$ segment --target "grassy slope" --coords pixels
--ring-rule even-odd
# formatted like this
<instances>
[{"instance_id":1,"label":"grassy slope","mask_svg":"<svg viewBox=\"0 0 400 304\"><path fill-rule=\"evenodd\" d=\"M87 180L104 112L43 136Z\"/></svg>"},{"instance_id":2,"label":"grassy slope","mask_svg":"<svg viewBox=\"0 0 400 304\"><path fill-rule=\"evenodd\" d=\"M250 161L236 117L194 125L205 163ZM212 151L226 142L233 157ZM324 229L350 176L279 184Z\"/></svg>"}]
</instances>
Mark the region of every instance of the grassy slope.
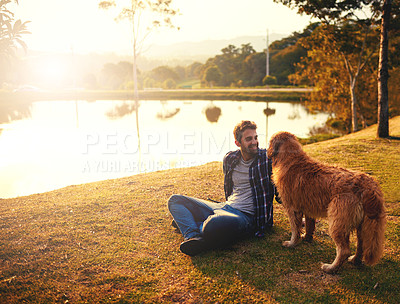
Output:
<instances>
[{"instance_id":1,"label":"grassy slope","mask_svg":"<svg viewBox=\"0 0 400 304\"><path fill-rule=\"evenodd\" d=\"M312 244L301 244L293 250L283 248L280 243L289 238L288 222L280 205L275 204L275 228L262 240L250 239L223 250L216 250L194 258L187 257L179 252L178 247L183 238L169 226L171 219L166 208L166 201L171 194L178 193L205 198L223 199L221 163L217 162L194 168L169 170L119 179L68 187L47 193L12 199L0 199L0 302L126 302L166 302L199 303L209 302L276 303L310 302L399 303L400 261L400 187L399 183L400 163L400 140L375 139L375 126L355 134L305 147L307 152L321 160L369 172L379 180L386 195L389 218L385 254L377 266L356 268L347 264L337 275L326 275L320 271L320 262L332 261L335 255L335 247L327 232L325 220L318 222L315 240ZM400 116L391 121L391 136L400 136Z\"/></svg>"}]
</instances>

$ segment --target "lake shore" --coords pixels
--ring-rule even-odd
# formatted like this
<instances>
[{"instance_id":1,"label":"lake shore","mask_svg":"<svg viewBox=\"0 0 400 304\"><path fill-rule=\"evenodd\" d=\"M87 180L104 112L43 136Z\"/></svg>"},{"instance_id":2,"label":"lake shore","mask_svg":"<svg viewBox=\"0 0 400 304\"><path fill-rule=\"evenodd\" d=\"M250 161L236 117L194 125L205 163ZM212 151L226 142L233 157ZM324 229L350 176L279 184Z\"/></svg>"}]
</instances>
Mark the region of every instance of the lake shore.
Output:
<instances>
[{"instance_id":1,"label":"lake shore","mask_svg":"<svg viewBox=\"0 0 400 304\"><path fill-rule=\"evenodd\" d=\"M223 100L246 101L287 101L300 102L304 100L310 89L304 88L264 88L252 89L187 89L167 90L157 89L139 90L139 100ZM106 90L93 91L85 90L60 90L56 91L26 91L12 92L0 91L0 101L20 102L58 100L86 100L90 101L99 100L133 100L134 96L133 91L125 90L106 91Z\"/></svg>"}]
</instances>

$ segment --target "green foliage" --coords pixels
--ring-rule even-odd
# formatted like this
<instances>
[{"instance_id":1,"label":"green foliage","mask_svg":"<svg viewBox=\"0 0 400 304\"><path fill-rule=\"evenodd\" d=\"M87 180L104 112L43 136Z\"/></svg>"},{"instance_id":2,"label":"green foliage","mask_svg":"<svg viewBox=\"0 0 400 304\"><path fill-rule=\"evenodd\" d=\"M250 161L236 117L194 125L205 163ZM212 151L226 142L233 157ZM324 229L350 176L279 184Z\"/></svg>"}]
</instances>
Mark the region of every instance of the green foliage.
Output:
<instances>
[{"instance_id":1,"label":"green foliage","mask_svg":"<svg viewBox=\"0 0 400 304\"><path fill-rule=\"evenodd\" d=\"M170 78L166 80L163 83L162 87L166 89L174 89L176 88L176 84L175 80L174 80Z\"/></svg>"},{"instance_id":2,"label":"green foliage","mask_svg":"<svg viewBox=\"0 0 400 304\"><path fill-rule=\"evenodd\" d=\"M221 76L215 83L215 85L222 86L236 86L239 80L242 80L244 86L247 86L249 81L248 76L249 75L248 70L249 66L251 70L252 61L250 58L246 65L245 60L249 57L256 52L250 44L243 44L240 49L232 45L229 45L221 50L222 54L218 55L213 58L208 59L203 68L202 77L205 80L206 75L205 74L209 67L216 66L220 70ZM265 66L264 68L264 75L265 73Z\"/></svg>"},{"instance_id":3,"label":"green foliage","mask_svg":"<svg viewBox=\"0 0 400 304\"><path fill-rule=\"evenodd\" d=\"M6 7L13 1L9 0L1 0L0 3L0 58L4 56L14 56L17 46L22 46L25 50L27 47L25 43L22 39L22 36L30 33L27 29L27 24L30 21L24 22L20 20L14 20L14 14Z\"/></svg>"},{"instance_id":4,"label":"green foliage","mask_svg":"<svg viewBox=\"0 0 400 304\"><path fill-rule=\"evenodd\" d=\"M101 85L106 88L113 89L119 89L123 86L125 82L133 80L133 66L130 62L122 61L116 64L112 63L108 63L104 65L102 70Z\"/></svg>"},{"instance_id":5,"label":"green foliage","mask_svg":"<svg viewBox=\"0 0 400 304\"><path fill-rule=\"evenodd\" d=\"M168 79L174 79L172 80L177 81L181 78L180 76L176 71L177 68L180 69L179 67L175 68L175 70L169 67L165 66L159 66L151 71L149 76L154 79L154 80L159 82L163 82Z\"/></svg>"},{"instance_id":6,"label":"green foliage","mask_svg":"<svg viewBox=\"0 0 400 304\"><path fill-rule=\"evenodd\" d=\"M207 60L202 70L202 79L204 79L207 68L211 66L217 66L223 76L214 84L220 86L242 86L246 87L251 86L261 86L266 73L266 56L265 52L256 52L250 44L243 44L240 48L230 45L220 51L223 53ZM281 40L273 42L270 46L270 75L276 77L277 85L285 85L289 84L288 75L295 73L295 64L299 62L306 54L306 50L299 42L302 38L310 35L317 24L311 24L301 33L295 32L290 36Z\"/></svg>"},{"instance_id":7,"label":"green foliage","mask_svg":"<svg viewBox=\"0 0 400 304\"><path fill-rule=\"evenodd\" d=\"M203 65L203 64L199 62L195 62L190 65L186 67L185 72L185 77L190 78L195 78L200 79L201 70Z\"/></svg>"},{"instance_id":8,"label":"green foliage","mask_svg":"<svg viewBox=\"0 0 400 304\"><path fill-rule=\"evenodd\" d=\"M303 46L301 42L303 39L311 35L315 29L319 26L319 23L312 23L305 28L302 33L295 32L288 37L273 42L270 46L270 74L277 78L277 83L282 85L286 85L290 83L289 78L291 74L295 73L295 68L296 64L300 62L302 58L307 55L307 51Z\"/></svg>"},{"instance_id":9,"label":"green foliage","mask_svg":"<svg viewBox=\"0 0 400 304\"><path fill-rule=\"evenodd\" d=\"M361 10L370 5L373 8L378 7L381 1L377 0L367 0L361 1L357 0L335 1L325 1L303 0L274 0L274 2L280 2L292 8L296 7L299 13L301 14L305 13L319 19L328 22L337 20L345 18L349 18L355 16Z\"/></svg>"},{"instance_id":10,"label":"green foliage","mask_svg":"<svg viewBox=\"0 0 400 304\"><path fill-rule=\"evenodd\" d=\"M159 87L158 83L152 78L148 77L146 77L143 82L143 87L146 88L152 88Z\"/></svg>"},{"instance_id":11,"label":"green foliage","mask_svg":"<svg viewBox=\"0 0 400 304\"><path fill-rule=\"evenodd\" d=\"M263 79L263 84L266 85L273 85L277 84L277 82L276 77L268 75L269 76L265 76Z\"/></svg>"},{"instance_id":12,"label":"green foliage","mask_svg":"<svg viewBox=\"0 0 400 304\"><path fill-rule=\"evenodd\" d=\"M16 51L19 46L26 50L27 46L23 39L23 35L30 34L27 28L29 21L23 22L20 20L14 20L14 14L9 10L7 6L13 1L10 0L0 0L0 66L2 67L0 71L0 84L7 78L8 71L12 70L11 69L11 60L16 57ZM18 3L17 1L14 2Z\"/></svg>"},{"instance_id":13,"label":"green foliage","mask_svg":"<svg viewBox=\"0 0 400 304\"><path fill-rule=\"evenodd\" d=\"M204 75L204 79L211 87L216 83L222 78L222 74L217 66L209 66L205 71Z\"/></svg>"},{"instance_id":14,"label":"green foliage","mask_svg":"<svg viewBox=\"0 0 400 304\"><path fill-rule=\"evenodd\" d=\"M316 88L305 103L311 111L326 111L334 115L336 119L342 120L345 124L348 131L352 129L353 112L351 110L352 91L348 88L355 87L356 108L360 118L360 127L376 123L376 110L374 96L376 84L376 65L372 59L377 58L376 49L378 33L372 30L364 32L365 28L363 24L346 22L337 26L321 25L313 31L312 35L301 40L303 47L308 50L307 56L297 66L297 72L289 78L296 84L308 84Z\"/></svg>"},{"instance_id":15,"label":"green foliage","mask_svg":"<svg viewBox=\"0 0 400 304\"><path fill-rule=\"evenodd\" d=\"M324 23L327 28L330 26L334 29L330 34L331 39L327 45L333 46L334 50L328 47L325 51L326 55L341 56L348 74L349 82L351 105L351 131L357 131L359 127L358 113L363 106L359 104L359 99L356 91L359 81L360 74L365 67L369 59L374 53L376 45L373 41L375 35L370 34L381 25L380 32L380 44L378 85L381 92L387 92L388 84L387 41L389 26L390 14L390 7L393 6L393 20L395 25L391 31L397 31L400 27L399 0L389 1L370 0L362 1L353 0L345 1L323 1L301 0L273 0L276 2L281 2L290 7L297 7L299 14L305 13L317 18ZM379 136L384 137L388 137L388 130L387 126L388 118L388 112L384 110L380 114L379 125ZM389 108L389 105L387 93L378 95L379 108L385 109ZM361 114L363 125L367 125L365 115ZM341 117L346 116L342 110L340 112ZM334 92L331 97L336 98ZM362 30L357 29L358 25ZM387 23L382 20L387 19ZM339 111L334 111L336 115ZM383 18L385 16L389 16L388 18ZM316 47L322 47L317 44Z\"/></svg>"}]
</instances>

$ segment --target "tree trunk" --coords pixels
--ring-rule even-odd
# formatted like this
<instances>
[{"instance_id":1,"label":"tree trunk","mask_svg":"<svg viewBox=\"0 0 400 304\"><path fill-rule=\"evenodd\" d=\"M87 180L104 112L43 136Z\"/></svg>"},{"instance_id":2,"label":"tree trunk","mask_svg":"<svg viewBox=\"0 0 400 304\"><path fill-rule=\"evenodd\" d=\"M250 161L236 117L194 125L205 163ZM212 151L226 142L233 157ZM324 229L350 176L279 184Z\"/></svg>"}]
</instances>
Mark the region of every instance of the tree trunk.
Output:
<instances>
[{"instance_id":1,"label":"tree trunk","mask_svg":"<svg viewBox=\"0 0 400 304\"><path fill-rule=\"evenodd\" d=\"M134 45L133 56L133 72L134 92L135 111L136 117L136 122L137 138L138 142L139 160L138 159L139 167L139 173L141 170L141 143L140 139L139 118L139 94L138 89L137 68L137 54L136 45Z\"/></svg>"},{"instance_id":2,"label":"tree trunk","mask_svg":"<svg viewBox=\"0 0 400 304\"><path fill-rule=\"evenodd\" d=\"M388 31L390 18L391 8L391 0L385 0L383 6L383 10L381 26L379 61L378 84L378 123L377 136L381 138L389 137L389 126L388 85L389 72L388 71Z\"/></svg>"},{"instance_id":3,"label":"tree trunk","mask_svg":"<svg viewBox=\"0 0 400 304\"><path fill-rule=\"evenodd\" d=\"M354 132L358 131L358 127L357 112L357 98L355 92L355 80L351 83L350 87L351 97L351 101L352 119L352 132Z\"/></svg>"}]
</instances>

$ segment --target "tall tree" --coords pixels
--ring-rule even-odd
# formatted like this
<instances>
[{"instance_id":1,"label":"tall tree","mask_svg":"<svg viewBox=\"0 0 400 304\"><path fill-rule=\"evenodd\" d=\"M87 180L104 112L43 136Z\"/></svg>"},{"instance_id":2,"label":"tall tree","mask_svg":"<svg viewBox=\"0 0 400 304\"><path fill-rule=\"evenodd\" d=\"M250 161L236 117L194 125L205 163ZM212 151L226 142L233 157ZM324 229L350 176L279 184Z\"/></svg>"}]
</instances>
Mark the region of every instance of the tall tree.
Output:
<instances>
[{"instance_id":1,"label":"tall tree","mask_svg":"<svg viewBox=\"0 0 400 304\"><path fill-rule=\"evenodd\" d=\"M154 30L162 26L173 27L171 20L171 17L177 14L177 11L171 7L172 0L121 0L119 1L112 0L108 1L103 1L99 2L99 8L104 9L117 9L117 14L116 21L127 20L130 22L132 29L133 65L134 91L135 100L138 100L137 69L137 59L143 49L145 41Z\"/></svg>"},{"instance_id":2,"label":"tall tree","mask_svg":"<svg viewBox=\"0 0 400 304\"><path fill-rule=\"evenodd\" d=\"M385 0L383 5L382 12L381 30L380 41L379 59L378 86L378 123L377 136L384 138L389 136L389 107L388 84L389 73L388 68L388 46L389 48L388 37L389 26L391 11L391 0Z\"/></svg>"},{"instance_id":3,"label":"tall tree","mask_svg":"<svg viewBox=\"0 0 400 304\"><path fill-rule=\"evenodd\" d=\"M139 105L138 80L138 75L137 60L143 49L145 41L154 30L162 26L173 27L171 17L177 14L177 10L172 8L172 0L121 0L117 1L113 0L99 2L99 9L117 9L117 15L115 21L128 20L131 26L132 34L133 62L134 97L136 108L136 120L138 135L139 150L140 150L139 127L138 107Z\"/></svg>"},{"instance_id":4,"label":"tall tree","mask_svg":"<svg viewBox=\"0 0 400 304\"><path fill-rule=\"evenodd\" d=\"M345 20L353 19L358 19L358 15L359 11L365 8L370 11L372 15L366 20L371 26L373 21L376 21L377 14L381 5L379 0L365 0L361 1L357 0L351 0L341 1L339 0L329 1L297 0L273 0L276 2L280 2L290 7L297 7L300 14L307 14L317 18L326 24L334 23ZM359 74L357 71L365 64L358 62L356 70L349 65L349 61L345 59L345 63L350 75L350 91L355 80L356 81ZM352 121L353 127L353 131L357 131L357 119L356 112L353 112L353 117ZM356 111L356 99L352 100L352 110ZM387 87L387 78L383 77L379 77L379 81L385 82ZM385 31L385 28L381 28L381 31ZM388 105L388 101L386 99L386 105ZM388 122L388 114L386 119ZM383 125L386 122L382 121Z\"/></svg>"}]
</instances>

